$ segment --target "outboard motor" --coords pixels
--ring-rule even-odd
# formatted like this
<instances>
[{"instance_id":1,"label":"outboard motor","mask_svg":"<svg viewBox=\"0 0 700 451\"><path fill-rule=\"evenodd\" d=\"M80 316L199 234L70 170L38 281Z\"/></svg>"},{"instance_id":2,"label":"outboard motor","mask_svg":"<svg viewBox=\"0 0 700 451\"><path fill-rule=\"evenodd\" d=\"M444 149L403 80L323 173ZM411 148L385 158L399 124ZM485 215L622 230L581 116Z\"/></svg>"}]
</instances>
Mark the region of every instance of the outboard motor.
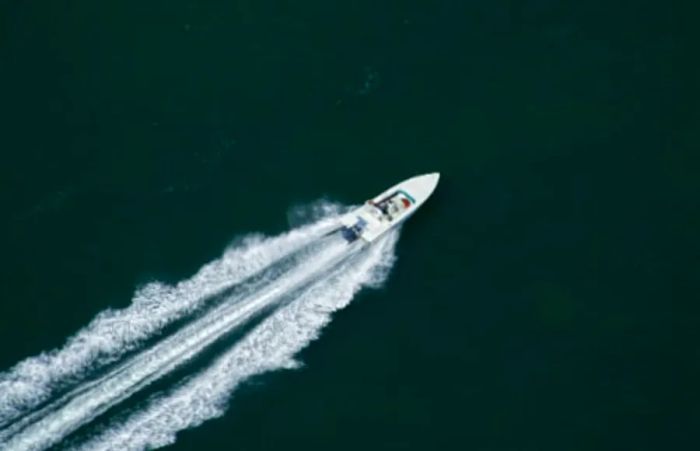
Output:
<instances>
[{"instance_id":1,"label":"outboard motor","mask_svg":"<svg viewBox=\"0 0 700 451\"><path fill-rule=\"evenodd\" d=\"M353 228L346 227L342 227L341 230L341 234L343 237L345 239L350 243L358 239L359 235L357 234Z\"/></svg>"},{"instance_id":2,"label":"outboard motor","mask_svg":"<svg viewBox=\"0 0 700 451\"><path fill-rule=\"evenodd\" d=\"M367 222L362 218L358 217L356 222L353 226L349 227L346 226L341 229L341 233L344 238L350 243L358 239L362 232L365 228L367 226Z\"/></svg>"}]
</instances>

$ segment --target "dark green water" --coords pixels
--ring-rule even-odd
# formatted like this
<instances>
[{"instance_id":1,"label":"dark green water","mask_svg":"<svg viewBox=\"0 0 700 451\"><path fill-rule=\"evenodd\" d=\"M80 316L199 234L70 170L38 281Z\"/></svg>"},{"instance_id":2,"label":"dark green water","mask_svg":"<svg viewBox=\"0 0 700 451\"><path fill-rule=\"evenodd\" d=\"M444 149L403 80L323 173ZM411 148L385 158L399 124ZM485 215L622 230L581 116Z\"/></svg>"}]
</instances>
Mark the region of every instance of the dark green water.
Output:
<instances>
[{"instance_id":1,"label":"dark green water","mask_svg":"<svg viewBox=\"0 0 700 451\"><path fill-rule=\"evenodd\" d=\"M173 449L308 449L625 450L691 449L700 421L699 257L700 131L696 11L680 8L681 2L445 1L331 2L327 1L11 1L0 4L0 260L0 369L61 344L105 308L127 306L136 287L156 279L176 283L219 255L233 238L254 231L275 234L288 229L287 210L322 197L346 203L355 203L411 175L438 170L443 178L435 196L403 230L392 275L381 290L362 292L301 355L305 368L260 376L237 392L225 416L180 434Z\"/></svg>"}]
</instances>

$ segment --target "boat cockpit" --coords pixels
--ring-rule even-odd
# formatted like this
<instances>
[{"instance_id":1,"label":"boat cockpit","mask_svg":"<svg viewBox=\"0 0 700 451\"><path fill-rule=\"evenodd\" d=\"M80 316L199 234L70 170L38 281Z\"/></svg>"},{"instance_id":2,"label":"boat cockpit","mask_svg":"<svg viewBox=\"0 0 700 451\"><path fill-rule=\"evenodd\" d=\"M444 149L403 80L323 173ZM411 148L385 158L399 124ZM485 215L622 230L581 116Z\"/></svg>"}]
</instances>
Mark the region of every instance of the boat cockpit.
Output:
<instances>
[{"instance_id":1,"label":"boat cockpit","mask_svg":"<svg viewBox=\"0 0 700 451\"><path fill-rule=\"evenodd\" d=\"M367 204L376 207L371 210L374 216L381 220L386 220L391 221L414 203L413 199L409 195L403 191L399 190L384 198L379 201L375 202L371 200L367 201Z\"/></svg>"}]
</instances>

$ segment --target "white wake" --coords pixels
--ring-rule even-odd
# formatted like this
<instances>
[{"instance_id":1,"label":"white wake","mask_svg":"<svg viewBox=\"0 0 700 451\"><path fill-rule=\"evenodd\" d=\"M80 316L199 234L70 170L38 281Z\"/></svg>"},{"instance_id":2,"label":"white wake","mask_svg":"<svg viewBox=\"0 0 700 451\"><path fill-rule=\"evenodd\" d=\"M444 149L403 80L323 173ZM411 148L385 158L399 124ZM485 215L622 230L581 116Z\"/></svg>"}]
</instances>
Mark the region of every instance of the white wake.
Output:
<instances>
[{"instance_id":1,"label":"white wake","mask_svg":"<svg viewBox=\"0 0 700 451\"><path fill-rule=\"evenodd\" d=\"M0 376L0 428L48 399L68 382L78 380L97 368L114 361L174 321L191 313L212 295L238 283L280 259L308 245L332 227L335 207L329 204L326 218L278 237L266 239L255 234L242 239L238 246L228 249L222 257L202 267L196 275L173 286L156 283L152 283L139 290L135 295L130 306L120 310L107 310L102 312L87 326L69 339L64 347L26 359Z\"/></svg>"},{"instance_id":2,"label":"white wake","mask_svg":"<svg viewBox=\"0 0 700 451\"><path fill-rule=\"evenodd\" d=\"M336 224L331 210L325 218L276 238L248 237L238 246L227 251L222 258L203 267L195 276L172 287L153 283L139 291L129 308L99 314L92 323L69 340L62 349L27 359L0 376L0 445L8 449L44 449L59 442L78 428L189 360L227 333L287 296L290 302L267 318L206 370L164 398L153 401L143 410L135 413L122 424L114 424L85 446L89 448L115 448L142 449L172 442L176 431L193 426L222 413L228 397L237 384L245 378L266 370L291 366L293 355L316 336L333 311L347 304L362 285L379 282L393 260L394 234L367 250L355 253L343 240L327 238L321 248L305 250ZM68 382L84 378L97 368L116 361L173 322L194 312L214 295L240 283L303 249L303 257L283 273L267 275L270 280L248 285L248 290L228 295L226 300L169 337L125 359L101 376L60 392ZM177 403L177 416L170 406Z\"/></svg>"},{"instance_id":3,"label":"white wake","mask_svg":"<svg viewBox=\"0 0 700 451\"><path fill-rule=\"evenodd\" d=\"M163 446L174 442L178 431L197 426L205 421L222 415L235 388L243 381L252 376L273 370L295 368L300 364L294 360L294 355L319 336L320 331L331 319L332 313L348 305L357 291L364 286L378 286L384 281L395 259L394 248L399 234L394 232L372 248L345 263L326 279L320 281L299 297L267 318L245 337L220 357L207 369L182 385L169 395L152 400L145 408L135 413L123 423L110 426L107 430L83 444L76 446L73 450L142 450Z\"/></svg>"}]
</instances>

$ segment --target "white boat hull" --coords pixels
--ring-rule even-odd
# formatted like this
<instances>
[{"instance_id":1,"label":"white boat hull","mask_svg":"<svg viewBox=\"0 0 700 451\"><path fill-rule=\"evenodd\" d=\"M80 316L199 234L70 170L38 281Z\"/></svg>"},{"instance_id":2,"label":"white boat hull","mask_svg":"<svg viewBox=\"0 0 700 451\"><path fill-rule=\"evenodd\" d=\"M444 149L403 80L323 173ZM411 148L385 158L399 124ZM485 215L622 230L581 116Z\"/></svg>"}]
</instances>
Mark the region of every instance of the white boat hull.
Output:
<instances>
[{"instance_id":1,"label":"white boat hull","mask_svg":"<svg viewBox=\"0 0 700 451\"><path fill-rule=\"evenodd\" d=\"M341 218L343 236L349 241L360 239L368 243L373 242L389 230L397 226L411 215L428 199L435 189L440 177L439 173L432 173L414 177L393 186Z\"/></svg>"}]
</instances>

